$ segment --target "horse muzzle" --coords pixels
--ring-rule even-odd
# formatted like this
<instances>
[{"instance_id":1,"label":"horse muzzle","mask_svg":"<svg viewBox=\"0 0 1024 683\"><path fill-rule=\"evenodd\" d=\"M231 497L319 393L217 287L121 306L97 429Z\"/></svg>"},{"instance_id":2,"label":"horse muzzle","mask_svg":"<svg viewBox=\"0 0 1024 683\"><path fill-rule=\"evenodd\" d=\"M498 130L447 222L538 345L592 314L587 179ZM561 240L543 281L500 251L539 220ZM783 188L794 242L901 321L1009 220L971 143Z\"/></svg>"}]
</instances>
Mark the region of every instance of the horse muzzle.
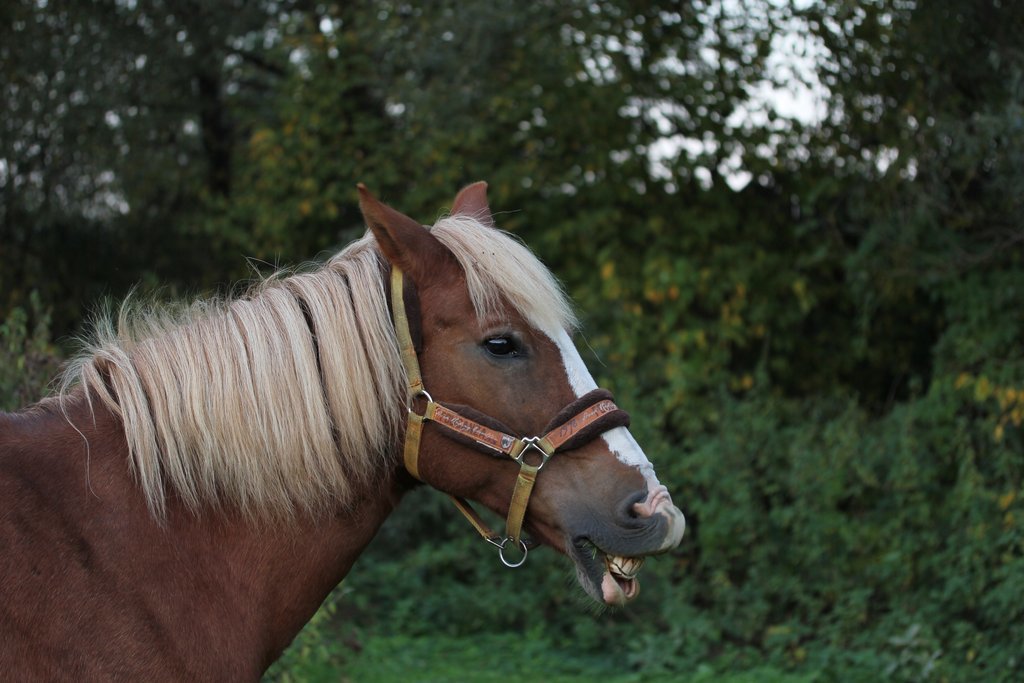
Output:
<instances>
[{"instance_id":1,"label":"horse muzzle","mask_svg":"<svg viewBox=\"0 0 1024 683\"><path fill-rule=\"evenodd\" d=\"M610 520L593 515L592 510L567 525L572 531L566 552L575 563L580 584L594 599L607 605L622 606L640 594L638 574L647 556L668 552L680 544L685 530L685 516L674 504L664 486L659 486L648 493L635 496Z\"/></svg>"}]
</instances>

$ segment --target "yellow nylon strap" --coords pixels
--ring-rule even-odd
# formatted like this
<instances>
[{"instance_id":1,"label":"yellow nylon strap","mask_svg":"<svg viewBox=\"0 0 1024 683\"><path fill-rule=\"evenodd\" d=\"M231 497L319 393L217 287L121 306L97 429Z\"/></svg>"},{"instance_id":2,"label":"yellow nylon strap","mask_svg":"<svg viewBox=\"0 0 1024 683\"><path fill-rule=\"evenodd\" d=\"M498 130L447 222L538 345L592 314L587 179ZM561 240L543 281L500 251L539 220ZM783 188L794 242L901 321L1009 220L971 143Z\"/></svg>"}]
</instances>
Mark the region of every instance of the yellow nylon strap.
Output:
<instances>
[{"instance_id":1,"label":"yellow nylon strap","mask_svg":"<svg viewBox=\"0 0 1024 683\"><path fill-rule=\"evenodd\" d=\"M492 542L500 540L498 536L492 531L464 498L449 495L449 497L457 508L483 538Z\"/></svg>"},{"instance_id":2,"label":"yellow nylon strap","mask_svg":"<svg viewBox=\"0 0 1024 683\"><path fill-rule=\"evenodd\" d=\"M404 299L404 280L402 270L392 265L391 276L391 295L393 319L403 365L407 373L408 388L409 414L403 456L405 467L416 479L420 479L418 468L418 458L424 417L411 412L413 398L424 389L415 347L412 340Z\"/></svg>"},{"instance_id":3,"label":"yellow nylon strap","mask_svg":"<svg viewBox=\"0 0 1024 683\"><path fill-rule=\"evenodd\" d=\"M410 412L408 416L406 436L403 455L405 467L414 478L421 479L418 470L418 456L424 420L422 416Z\"/></svg>"},{"instance_id":4,"label":"yellow nylon strap","mask_svg":"<svg viewBox=\"0 0 1024 683\"><path fill-rule=\"evenodd\" d=\"M523 462L521 466L512 497L506 522L506 537L511 538L517 546L519 542L524 518L532 489L535 483L539 467L530 465Z\"/></svg>"},{"instance_id":5,"label":"yellow nylon strap","mask_svg":"<svg viewBox=\"0 0 1024 683\"><path fill-rule=\"evenodd\" d=\"M411 335L408 317L405 306L403 293L404 289L404 280L402 271L397 266L392 266L391 279L391 293L394 324L399 344L402 361L408 377L409 399L415 396L423 390L423 383L415 347Z\"/></svg>"}]
</instances>

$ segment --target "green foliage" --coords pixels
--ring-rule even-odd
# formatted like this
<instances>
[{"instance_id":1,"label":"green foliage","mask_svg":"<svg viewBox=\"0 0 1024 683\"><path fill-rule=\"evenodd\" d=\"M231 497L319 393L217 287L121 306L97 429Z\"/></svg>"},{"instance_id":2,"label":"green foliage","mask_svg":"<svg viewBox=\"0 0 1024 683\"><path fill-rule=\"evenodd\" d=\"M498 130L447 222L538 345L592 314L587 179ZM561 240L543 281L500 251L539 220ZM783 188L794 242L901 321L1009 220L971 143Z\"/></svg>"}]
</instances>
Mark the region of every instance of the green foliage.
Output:
<instances>
[{"instance_id":1,"label":"green foliage","mask_svg":"<svg viewBox=\"0 0 1024 683\"><path fill-rule=\"evenodd\" d=\"M333 591L314 616L284 654L266 673L263 680L284 683L339 680L339 668L343 659L341 643L341 635L338 629L332 627L332 620L337 613L339 604L346 591L345 582Z\"/></svg>"},{"instance_id":2,"label":"green foliage","mask_svg":"<svg viewBox=\"0 0 1024 683\"><path fill-rule=\"evenodd\" d=\"M691 505L696 576L689 578L708 590L698 600L716 616L718 638L749 644L780 662L811 662L841 680L860 667L850 656L863 650L870 667L862 673L867 680L877 675L880 664L900 681L926 678L924 668L939 678L1013 680L1019 673L1016 605L998 601L1001 618L977 610L1003 582L1015 585L1024 567L1022 536L1014 517L1021 484L1019 433L1012 444L994 439L991 422L964 419L973 398L944 381L916 401L896 409L882 419L873 419L847 402L830 405L726 399L721 424L675 476L686 475L696 489Z\"/></svg>"},{"instance_id":3,"label":"green foliage","mask_svg":"<svg viewBox=\"0 0 1024 683\"><path fill-rule=\"evenodd\" d=\"M13 404L38 395L50 347L42 310L53 310L57 332L71 328L96 295L141 280L194 291L247 274L242 254L270 264L299 262L345 242L362 230L352 187L357 181L427 223L461 183L486 178L500 225L522 236L565 282L585 318L584 347L596 375L633 414L633 429L691 522L682 549L646 564L640 598L627 610L592 615L562 557L538 551L521 571L506 572L438 496L411 494L330 602L270 675L278 680L375 680L421 672L423 680L485 680L516 662L525 677L625 680L1010 681L1022 678L1024 338L1024 106L1023 15L1019 3L872 3L534 2L223 3L209 8L97 3L68 6L24 0L6 8L0 58L8 113L0 127L0 308L6 316L0 387ZM805 122L773 113L752 94L787 77L772 63L779 44L796 36L806 41L824 116ZM32 289L41 301L26 317Z\"/></svg>"},{"instance_id":4,"label":"green foliage","mask_svg":"<svg viewBox=\"0 0 1024 683\"><path fill-rule=\"evenodd\" d=\"M666 674L658 675L625 673L611 659L598 656L582 657L571 648L554 642L525 638L510 643L507 634L488 634L477 638L420 638L396 637L375 639L344 673L349 680L366 682L404 680L422 682L465 681L475 683L496 683L509 680L543 680L555 683L581 683L595 679L615 683L708 683L806 683L809 678L765 668L739 674L717 672L707 666L693 675Z\"/></svg>"},{"instance_id":5,"label":"green foliage","mask_svg":"<svg viewBox=\"0 0 1024 683\"><path fill-rule=\"evenodd\" d=\"M38 295L33 292L28 299L32 314L19 307L12 310L4 321L0 322L0 410L11 411L28 405L45 395L47 385L52 379L60 363L60 355L51 341L49 329L50 315L43 307Z\"/></svg>"},{"instance_id":6,"label":"green foliage","mask_svg":"<svg viewBox=\"0 0 1024 683\"><path fill-rule=\"evenodd\" d=\"M300 643L263 679L269 681L358 681L368 683L402 680L418 683L438 683L450 681L465 681L469 683L496 683L509 680L544 680L559 683L580 683L597 679L614 683L757 683L811 683L813 677L762 667L739 673L718 671L707 665L699 666L689 673L628 673L614 657L582 654L562 643L528 633L517 636L494 633L484 633L473 636L378 636L344 653L338 646L334 666L310 667L307 662L289 670L283 665L294 660L299 652L307 652Z\"/></svg>"}]
</instances>

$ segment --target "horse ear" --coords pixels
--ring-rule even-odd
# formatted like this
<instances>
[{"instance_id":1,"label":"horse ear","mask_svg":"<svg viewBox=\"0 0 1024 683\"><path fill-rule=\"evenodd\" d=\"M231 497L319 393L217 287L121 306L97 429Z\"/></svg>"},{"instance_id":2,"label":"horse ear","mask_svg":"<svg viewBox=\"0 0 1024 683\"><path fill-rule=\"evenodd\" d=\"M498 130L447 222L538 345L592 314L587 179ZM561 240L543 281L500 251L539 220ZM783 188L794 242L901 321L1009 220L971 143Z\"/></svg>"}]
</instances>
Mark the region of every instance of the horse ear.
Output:
<instances>
[{"instance_id":1,"label":"horse ear","mask_svg":"<svg viewBox=\"0 0 1024 683\"><path fill-rule=\"evenodd\" d=\"M368 226L385 256L390 263L397 266L419 284L425 283L432 274L436 274L440 265L451 261L451 255L445 248L426 228L416 221L381 202L371 194L364 184L360 183L357 186L360 197L359 206Z\"/></svg>"},{"instance_id":2,"label":"horse ear","mask_svg":"<svg viewBox=\"0 0 1024 683\"><path fill-rule=\"evenodd\" d=\"M480 181L464 187L457 195L453 203L451 215L465 215L473 218L490 227L494 227L494 222L487 198L487 182Z\"/></svg>"}]
</instances>

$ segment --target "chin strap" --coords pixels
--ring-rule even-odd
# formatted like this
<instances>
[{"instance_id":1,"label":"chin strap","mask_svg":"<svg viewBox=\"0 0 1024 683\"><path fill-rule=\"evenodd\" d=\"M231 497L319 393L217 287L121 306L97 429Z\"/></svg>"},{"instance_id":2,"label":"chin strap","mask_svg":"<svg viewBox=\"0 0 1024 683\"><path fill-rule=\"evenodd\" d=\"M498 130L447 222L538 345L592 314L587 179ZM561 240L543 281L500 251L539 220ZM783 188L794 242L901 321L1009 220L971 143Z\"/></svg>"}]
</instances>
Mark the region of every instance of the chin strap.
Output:
<instances>
[{"instance_id":1,"label":"chin strap","mask_svg":"<svg viewBox=\"0 0 1024 683\"><path fill-rule=\"evenodd\" d=\"M500 559L508 567L518 567L524 563L531 544L521 538L523 520L538 473L555 453L578 447L610 429L628 425L630 417L613 402L609 392L598 388L579 398L559 413L541 436L518 437L496 420L466 407L444 405L433 400L424 386L405 308L403 274L397 267L392 267L391 278L392 313L402 359L408 379L408 418L403 455L405 467L411 475L420 480L418 459L423 428L428 421L437 425L447 437L486 453L506 456L518 463L520 467L509 506L504 537L490 529L464 498L449 496L459 510L486 541L498 547ZM518 560L508 560L504 553L509 541L523 554ZM422 414L415 411L418 404L423 406Z\"/></svg>"}]
</instances>

